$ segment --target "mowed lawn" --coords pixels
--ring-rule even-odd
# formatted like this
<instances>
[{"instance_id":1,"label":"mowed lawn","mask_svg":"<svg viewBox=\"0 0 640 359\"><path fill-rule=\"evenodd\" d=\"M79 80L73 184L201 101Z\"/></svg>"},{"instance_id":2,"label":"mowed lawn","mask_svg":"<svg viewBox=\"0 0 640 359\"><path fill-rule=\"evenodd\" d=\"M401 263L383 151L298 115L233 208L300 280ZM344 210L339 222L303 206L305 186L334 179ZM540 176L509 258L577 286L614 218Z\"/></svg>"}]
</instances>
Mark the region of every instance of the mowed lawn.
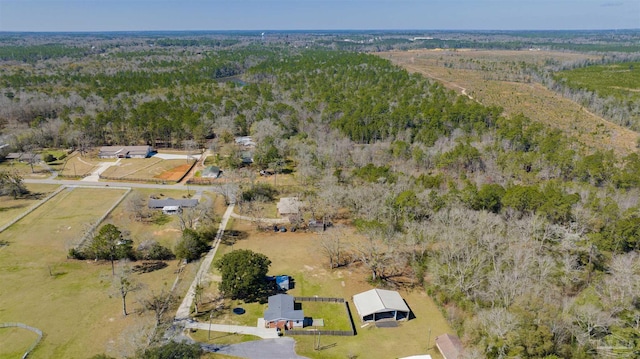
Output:
<instances>
[{"instance_id":1,"label":"mowed lawn","mask_svg":"<svg viewBox=\"0 0 640 359\"><path fill-rule=\"evenodd\" d=\"M272 262L269 274L276 275L284 274L292 276L296 287L287 293L296 296L316 296L345 298L348 302L356 327L357 335L353 337L326 336L321 338L322 350L314 350L314 336L295 336L297 353L310 358L344 358L354 354L361 358L393 358L427 353L428 348L434 346L436 336L446 333L455 333L448 324L436 305L421 289L399 291L415 315L414 319L401 323L395 328L380 328L370 325L363 328L352 300L353 295L373 288L366 280L368 272L357 265L330 270L318 242L320 238L320 234L301 232L290 233L257 232L252 225L236 220L233 224L233 229L248 233L247 238L238 241L233 245L233 249L248 249L265 254ZM324 306L321 312L328 327L333 327L331 320L340 321L345 309L342 305L336 305L336 318L332 318ZM231 250L231 246L222 246L216 258ZM347 232L345 240L358 241L358 236ZM235 316L230 314L222 316L222 322L227 322ZM435 349L428 352L435 358L441 358ZM301 302L303 311L306 305L310 306L308 302ZM219 275L216 270L212 268L212 275ZM244 307L260 306L259 304L251 304ZM210 290L216 286L214 282Z\"/></svg>"},{"instance_id":2,"label":"mowed lawn","mask_svg":"<svg viewBox=\"0 0 640 359\"><path fill-rule=\"evenodd\" d=\"M35 205L48 195L53 192L59 187L58 185L36 184L26 184L27 188L31 194L23 198L14 199L10 196L0 196L0 227L8 223L16 217L25 212L31 207Z\"/></svg>"},{"instance_id":3,"label":"mowed lawn","mask_svg":"<svg viewBox=\"0 0 640 359\"><path fill-rule=\"evenodd\" d=\"M132 293L129 297L129 310L135 314L123 317L120 297L114 296L111 288L111 269L108 263L67 259L67 251L78 241L86 227L99 219L125 192L117 189L70 188L66 189L26 217L0 234L0 240L10 243L0 249L0 282L2 286L0 293L0 322L19 322L38 328L44 332L44 339L29 358L87 358L101 352L120 357L127 340L133 341L134 333L129 333L132 328L142 328L143 323L148 323L148 314L142 315L135 313L139 308L135 298L143 293ZM175 276L175 266L170 266L160 271L136 276L135 281L157 283L171 283ZM4 352L4 346L0 344L0 358L9 357L10 353ZM159 290L158 286L151 285L148 290ZM128 338L121 337L128 332Z\"/></svg>"},{"instance_id":4,"label":"mowed lawn","mask_svg":"<svg viewBox=\"0 0 640 359\"><path fill-rule=\"evenodd\" d=\"M16 327L7 327L5 328L0 328L0 356L3 358L21 358L28 348L29 348L39 339L37 334L27 329Z\"/></svg>"}]
</instances>

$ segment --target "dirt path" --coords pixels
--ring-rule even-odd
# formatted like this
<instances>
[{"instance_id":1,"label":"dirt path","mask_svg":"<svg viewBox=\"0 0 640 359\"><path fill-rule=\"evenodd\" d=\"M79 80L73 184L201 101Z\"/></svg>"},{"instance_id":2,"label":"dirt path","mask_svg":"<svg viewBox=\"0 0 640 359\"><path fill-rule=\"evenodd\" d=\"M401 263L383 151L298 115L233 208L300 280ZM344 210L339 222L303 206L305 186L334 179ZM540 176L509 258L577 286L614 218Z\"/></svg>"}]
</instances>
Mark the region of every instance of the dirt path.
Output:
<instances>
[{"instance_id":1,"label":"dirt path","mask_svg":"<svg viewBox=\"0 0 640 359\"><path fill-rule=\"evenodd\" d=\"M175 318L175 322L184 322L189 318L190 312L195 296L195 288L203 278L205 278L210 268L211 264L219 246L220 240L224 232L233 211L235 203L231 203L227 208L223 216L211 250L207 254L201 262L197 273L190 287L176 313Z\"/></svg>"}]
</instances>

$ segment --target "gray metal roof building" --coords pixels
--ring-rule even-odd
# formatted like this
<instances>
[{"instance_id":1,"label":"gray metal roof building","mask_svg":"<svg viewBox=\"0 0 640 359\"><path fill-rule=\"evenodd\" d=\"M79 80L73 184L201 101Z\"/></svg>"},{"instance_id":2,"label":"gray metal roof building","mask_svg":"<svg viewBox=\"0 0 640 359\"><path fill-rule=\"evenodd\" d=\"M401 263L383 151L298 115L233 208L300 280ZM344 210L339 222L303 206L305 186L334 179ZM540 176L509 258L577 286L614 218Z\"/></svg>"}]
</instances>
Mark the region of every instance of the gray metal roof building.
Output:
<instances>
[{"instance_id":1,"label":"gray metal roof building","mask_svg":"<svg viewBox=\"0 0 640 359\"><path fill-rule=\"evenodd\" d=\"M410 310L405 302L398 292L394 291L378 289L374 289L354 295L353 302L363 322L367 322L371 321L374 322L378 320L389 319L397 320L408 319Z\"/></svg>"},{"instance_id":2,"label":"gray metal roof building","mask_svg":"<svg viewBox=\"0 0 640 359\"><path fill-rule=\"evenodd\" d=\"M197 199L176 199L169 198L165 199L150 199L148 202L148 208L157 209L161 209L165 207L176 206L183 208L191 208L197 206L199 203Z\"/></svg>"}]
</instances>

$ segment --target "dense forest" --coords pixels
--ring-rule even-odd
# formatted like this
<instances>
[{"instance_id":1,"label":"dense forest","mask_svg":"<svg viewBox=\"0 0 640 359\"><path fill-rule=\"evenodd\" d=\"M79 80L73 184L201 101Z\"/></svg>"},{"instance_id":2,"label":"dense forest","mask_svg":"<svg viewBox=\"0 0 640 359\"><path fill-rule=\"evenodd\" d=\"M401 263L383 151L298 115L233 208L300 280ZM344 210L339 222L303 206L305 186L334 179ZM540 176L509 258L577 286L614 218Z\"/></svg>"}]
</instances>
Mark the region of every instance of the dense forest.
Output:
<instances>
[{"instance_id":1,"label":"dense forest","mask_svg":"<svg viewBox=\"0 0 640 359\"><path fill-rule=\"evenodd\" d=\"M468 357L589 358L602 356L637 357L640 352L640 206L640 156L635 153L618 159L613 152L596 151L520 115L506 117L498 107L486 107L422 77L411 74L374 55L334 49L333 41L306 48L293 46L294 36L280 42L172 39L139 39L121 46L106 38L104 47L35 45L18 51L0 50L0 125L1 137L15 149L54 147L88 147L106 144L148 144L158 147L180 147L185 140L194 140L201 146L249 134L257 141L256 165L265 168L278 159L289 161L302 188L301 195L314 206L314 216L351 221L367 240L367 247L346 250L371 272L371 281L383 286L401 285L397 278L409 278L403 285L423 286L433 296L468 347Z\"/></svg>"}]
</instances>

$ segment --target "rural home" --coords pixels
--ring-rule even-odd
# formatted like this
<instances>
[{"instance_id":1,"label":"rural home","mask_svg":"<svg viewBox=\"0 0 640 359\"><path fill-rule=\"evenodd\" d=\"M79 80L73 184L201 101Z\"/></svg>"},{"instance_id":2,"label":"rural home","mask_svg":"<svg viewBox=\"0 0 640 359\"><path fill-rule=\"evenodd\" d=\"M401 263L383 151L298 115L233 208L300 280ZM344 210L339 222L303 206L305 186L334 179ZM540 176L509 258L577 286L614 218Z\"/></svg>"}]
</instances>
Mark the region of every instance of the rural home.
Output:
<instances>
[{"instance_id":1,"label":"rural home","mask_svg":"<svg viewBox=\"0 0 640 359\"><path fill-rule=\"evenodd\" d=\"M445 359L454 359L461 358L463 351L463 347L461 342L459 338L455 335L448 334L439 335L435 340L437 348Z\"/></svg>"},{"instance_id":2,"label":"rural home","mask_svg":"<svg viewBox=\"0 0 640 359\"><path fill-rule=\"evenodd\" d=\"M30 153L19 152L17 153L9 153L5 156L5 160L9 160L23 162L27 162L36 163L42 161L42 157L40 154Z\"/></svg>"},{"instance_id":3,"label":"rural home","mask_svg":"<svg viewBox=\"0 0 640 359\"><path fill-rule=\"evenodd\" d=\"M363 322L375 322L379 320L407 320L409 316L410 310L405 302L398 292L394 291L378 289L373 289L368 291L354 295L353 302L358 312L360 317Z\"/></svg>"},{"instance_id":4,"label":"rural home","mask_svg":"<svg viewBox=\"0 0 640 359\"><path fill-rule=\"evenodd\" d=\"M303 310L295 310L295 306L294 297L286 294L277 294L268 298L268 307L264 314L265 327L270 328L283 328L286 330L298 327L304 327L304 315Z\"/></svg>"},{"instance_id":5,"label":"rural home","mask_svg":"<svg viewBox=\"0 0 640 359\"><path fill-rule=\"evenodd\" d=\"M283 197L278 201L277 207L279 215L284 217L294 215L298 215L300 208L302 204L297 197Z\"/></svg>"},{"instance_id":6,"label":"rural home","mask_svg":"<svg viewBox=\"0 0 640 359\"><path fill-rule=\"evenodd\" d=\"M152 146L104 146L100 148L99 155L98 153L99 158L146 158L150 156L153 151Z\"/></svg>"},{"instance_id":7,"label":"rural home","mask_svg":"<svg viewBox=\"0 0 640 359\"><path fill-rule=\"evenodd\" d=\"M148 208L153 209L163 209L167 207L192 208L198 205L198 199L176 199L168 198L166 199L150 199L148 202Z\"/></svg>"}]
</instances>

